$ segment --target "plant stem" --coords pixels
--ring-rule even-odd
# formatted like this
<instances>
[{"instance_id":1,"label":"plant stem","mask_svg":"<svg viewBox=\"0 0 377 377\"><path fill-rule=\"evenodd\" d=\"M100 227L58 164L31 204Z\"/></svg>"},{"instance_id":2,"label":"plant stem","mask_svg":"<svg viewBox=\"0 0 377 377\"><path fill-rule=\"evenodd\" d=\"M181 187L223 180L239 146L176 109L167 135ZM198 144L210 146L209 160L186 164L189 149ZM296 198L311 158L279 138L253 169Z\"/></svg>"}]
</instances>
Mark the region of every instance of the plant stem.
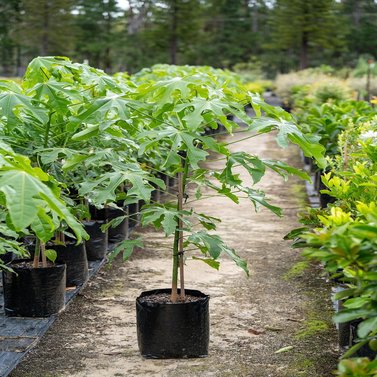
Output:
<instances>
[{"instance_id":1,"label":"plant stem","mask_svg":"<svg viewBox=\"0 0 377 377\"><path fill-rule=\"evenodd\" d=\"M346 170L348 169L348 148L347 141L346 139L344 146L343 154L344 156L344 160L343 165L344 163L343 169Z\"/></svg>"},{"instance_id":2,"label":"plant stem","mask_svg":"<svg viewBox=\"0 0 377 377\"><path fill-rule=\"evenodd\" d=\"M254 134L250 136L244 137L246 138L241 138L241 139L230 142L225 144L227 146L240 142L246 140L253 138L260 135L261 134L257 133L255 134Z\"/></svg>"},{"instance_id":3,"label":"plant stem","mask_svg":"<svg viewBox=\"0 0 377 377\"><path fill-rule=\"evenodd\" d=\"M185 300L184 279L184 271L183 238L183 222L181 217L180 216L178 221L179 233L179 243L178 247L179 253L179 259L180 281L180 297L183 302ZM178 209L180 212L183 208L183 195L184 197L183 188L183 180L182 173L178 173L178 187L179 191L178 198Z\"/></svg>"},{"instance_id":4,"label":"plant stem","mask_svg":"<svg viewBox=\"0 0 377 377\"><path fill-rule=\"evenodd\" d=\"M33 268L38 268L39 266L40 247L40 241L37 237L36 239L35 249L34 253L33 264Z\"/></svg>"},{"instance_id":5,"label":"plant stem","mask_svg":"<svg viewBox=\"0 0 377 377\"><path fill-rule=\"evenodd\" d=\"M172 302L176 302L178 299L178 295L177 291L178 285L178 267L180 271L180 281L181 289L180 296L182 301L186 300L185 299L184 282L184 266L183 243L183 225L182 220L178 217L176 228L174 235L173 256L172 286L171 299ZM177 210L182 212L183 204L183 200L188 173L189 163L187 156L184 160L184 164L183 173L181 172L178 173L178 197ZM180 160L183 160L182 156Z\"/></svg>"},{"instance_id":6,"label":"plant stem","mask_svg":"<svg viewBox=\"0 0 377 377\"><path fill-rule=\"evenodd\" d=\"M47 148L48 144L49 135L51 126L51 117L53 114L52 112L50 115L49 113L49 118L45 132L44 139L44 148Z\"/></svg>"},{"instance_id":7,"label":"plant stem","mask_svg":"<svg viewBox=\"0 0 377 377\"><path fill-rule=\"evenodd\" d=\"M179 266L178 260L179 238L178 222L177 225L174 235L173 254L173 262L172 279L171 300L173 303L177 302L178 296L177 290L178 282L178 264Z\"/></svg>"},{"instance_id":8,"label":"plant stem","mask_svg":"<svg viewBox=\"0 0 377 377\"><path fill-rule=\"evenodd\" d=\"M42 241L40 245L41 249L42 265L42 267L46 268L47 267L47 263L45 251L45 243L43 242Z\"/></svg>"}]
</instances>

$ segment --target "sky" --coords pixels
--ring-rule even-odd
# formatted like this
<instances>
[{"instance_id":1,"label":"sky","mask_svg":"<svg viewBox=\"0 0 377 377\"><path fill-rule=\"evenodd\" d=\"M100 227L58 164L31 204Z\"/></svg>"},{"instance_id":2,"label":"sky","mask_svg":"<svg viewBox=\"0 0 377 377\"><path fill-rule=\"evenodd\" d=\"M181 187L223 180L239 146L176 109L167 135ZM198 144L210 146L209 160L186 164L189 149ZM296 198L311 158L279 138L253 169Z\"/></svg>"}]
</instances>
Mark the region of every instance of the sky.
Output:
<instances>
[{"instance_id":1,"label":"sky","mask_svg":"<svg viewBox=\"0 0 377 377\"><path fill-rule=\"evenodd\" d=\"M122 9L126 9L128 4L128 0L117 0L118 4Z\"/></svg>"}]
</instances>

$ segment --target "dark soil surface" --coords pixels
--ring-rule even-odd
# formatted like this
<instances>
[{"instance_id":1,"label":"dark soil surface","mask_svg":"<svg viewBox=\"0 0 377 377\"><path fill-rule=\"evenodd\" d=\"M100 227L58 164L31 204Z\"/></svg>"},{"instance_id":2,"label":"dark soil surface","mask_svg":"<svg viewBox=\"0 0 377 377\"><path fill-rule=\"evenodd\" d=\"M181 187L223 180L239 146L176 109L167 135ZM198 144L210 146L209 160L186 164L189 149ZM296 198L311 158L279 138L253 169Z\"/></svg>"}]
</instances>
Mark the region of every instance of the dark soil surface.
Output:
<instances>
[{"instance_id":1,"label":"dark soil surface","mask_svg":"<svg viewBox=\"0 0 377 377\"><path fill-rule=\"evenodd\" d=\"M161 233L148 229L137 229L132 236L142 236L145 241L144 249L137 251L129 262L116 261L112 268L104 268L58 319L41 341L10 376L15 377L57 377L64 376L79 377L138 376L153 377L330 377L337 364L338 355L336 330L331 320L333 313L329 286L323 277L321 268L303 261L298 251L292 249L283 236L297 226L297 212L305 205L306 195L304 184L295 179L285 182L273 172L266 175L260 185L268 194L273 203L283 207L285 216L281 219L264 209L257 213L245 198L238 206L227 199L215 197L195 202L196 209L223 220L218 229L218 234L248 262L251 274L249 278L232 262L224 257L218 272L201 262L189 258L186 263L186 288L199 290L210 295L211 334L209 356L203 359L145 360L139 354L136 336L135 301L142 291L169 287L171 268L171 241ZM272 135L264 135L259 138L244 140L231 146L234 151L244 150L271 159L282 159L297 166L301 164L298 152L295 148L282 150L276 145ZM214 169L221 167L221 161L211 163ZM227 139L243 138L245 133Z\"/></svg>"},{"instance_id":2,"label":"dark soil surface","mask_svg":"<svg viewBox=\"0 0 377 377\"><path fill-rule=\"evenodd\" d=\"M171 296L170 293L158 293L154 294L145 296L139 298L139 302L141 303L160 304L178 304L194 302L203 300L203 298L201 297L195 296L188 294L186 294L184 300L183 300L179 297L177 301L173 303L171 300Z\"/></svg>"}]
</instances>

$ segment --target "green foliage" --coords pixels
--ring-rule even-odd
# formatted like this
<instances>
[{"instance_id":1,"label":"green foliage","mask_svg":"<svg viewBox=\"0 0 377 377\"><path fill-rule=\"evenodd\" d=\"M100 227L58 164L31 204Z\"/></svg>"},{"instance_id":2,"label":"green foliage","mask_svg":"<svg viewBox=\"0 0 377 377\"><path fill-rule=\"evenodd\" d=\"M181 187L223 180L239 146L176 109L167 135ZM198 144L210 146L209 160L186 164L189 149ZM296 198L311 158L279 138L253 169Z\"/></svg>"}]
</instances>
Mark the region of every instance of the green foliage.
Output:
<instances>
[{"instance_id":1,"label":"green foliage","mask_svg":"<svg viewBox=\"0 0 377 377\"><path fill-rule=\"evenodd\" d=\"M339 365L337 376L342 377L375 377L377 376L376 372L377 368L377 360L371 361L367 358L354 358L346 360L342 360Z\"/></svg>"},{"instance_id":2,"label":"green foliage","mask_svg":"<svg viewBox=\"0 0 377 377\"><path fill-rule=\"evenodd\" d=\"M325 209L311 211L310 215L302 218L302 222L308 226L292 231L286 238L300 237L295 244L299 247L305 247L304 256L321 261L329 275L347 285L345 289L336 294L336 299L342 300L343 309L336 313L333 319L337 322L358 321L357 338L354 345L342 356L347 359L364 346L373 349L377 338L377 302L376 291L377 273L376 264L377 223L376 182L377 166L375 109L365 102L348 101L311 108L306 116L307 124L313 132L321 135L321 144L328 144L327 151L330 171L322 175L322 182L326 187L320 192L332 196L336 201ZM370 367L374 363L361 359L348 359L339 364L338 374L342 376L360 376L369 375Z\"/></svg>"},{"instance_id":3,"label":"green foliage","mask_svg":"<svg viewBox=\"0 0 377 377\"><path fill-rule=\"evenodd\" d=\"M273 39L270 43L272 48L286 50L293 49L300 58L300 69L308 68L309 60L309 54L313 48L331 48L335 50L341 51L345 43L344 30L336 1L332 0L322 0L314 2L310 2L303 0L288 1L286 0L277 0L273 10L271 22ZM336 40L331 36L337 34Z\"/></svg>"},{"instance_id":4,"label":"green foliage","mask_svg":"<svg viewBox=\"0 0 377 377\"><path fill-rule=\"evenodd\" d=\"M116 246L111 252L109 255L109 262L112 263L115 258L121 253L124 261L127 261L130 257L134 251L135 248L138 247L140 248L144 246L142 240L138 239L133 239L131 240L125 240L116 245Z\"/></svg>"},{"instance_id":5,"label":"green foliage","mask_svg":"<svg viewBox=\"0 0 377 377\"><path fill-rule=\"evenodd\" d=\"M337 103L326 103L319 105L310 106L297 113L298 119L304 130L320 137L320 142L326 149L327 156L333 156L340 152L338 144L338 137L341 132L350 127L358 128L360 123L373 118L377 114L376 109L366 102L360 101L341 101Z\"/></svg>"},{"instance_id":6,"label":"green foliage","mask_svg":"<svg viewBox=\"0 0 377 377\"><path fill-rule=\"evenodd\" d=\"M206 67L158 65L142 71L131 77L124 75L110 76L101 71L82 64L73 63L66 57L41 57L33 60L28 67L22 85L5 82L0 87L1 105L5 116L1 118L3 137L26 157L18 157L29 169L26 182L23 174L8 173L4 178L9 183L2 190L13 229L22 233L29 226L42 242L49 240L63 219L81 241L82 234L76 221L63 204L57 181L64 181L64 193L78 192L78 195L65 199L78 213L82 212L82 203L90 203L100 208L106 205L115 206L116 202L132 203L142 200L145 204L141 211L142 224L162 228L167 236L174 235L175 239L182 230L188 233L187 242L200 252L197 258L218 269L221 254L227 255L248 274L247 264L217 236L207 232L216 230L218 219L189 209L178 209L176 202L150 203L151 193L156 188L165 189L165 183L155 175L160 172L173 176L177 173L183 173L183 192L187 186L195 189L206 188L206 195L222 195L238 203L239 198L248 198L256 210L264 207L281 217L281 209L271 204L263 192L254 186L262 179L267 170L272 170L286 179L290 174L309 180L307 173L279 161L263 159L241 151L232 153L226 144L205 133L209 129L217 130L222 123L228 133L252 131L251 137L276 130L276 141L282 148L294 143L302 148L305 155L315 158L320 166L324 166L323 151L316 138L303 133L296 124L292 116L281 109L266 104L260 96L245 91L238 76L228 71ZM212 152L224 158L224 165L215 173L203 165ZM112 259L120 253L127 259L139 242L121 243L112 253ZM235 168L243 168L251 178L251 185L245 183ZM251 119L244 109L249 102L257 115ZM58 199L54 203L50 192L45 191L45 181ZM246 126L242 131L233 116L243 121ZM125 217L121 216L106 226L113 226ZM42 183L35 182L37 172Z\"/></svg>"},{"instance_id":7,"label":"green foliage","mask_svg":"<svg viewBox=\"0 0 377 377\"><path fill-rule=\"evenodd\" d=\"M46 242L51 239L55 230L59 228L62 221L66 222L76 235L78 242L87 237L87 235L81 226L70 212L60 197L60 189L57 183L54 179L39 168L31 166L28 158L14 153L7 145L1 143L0 150L0 190L2 194L0 197L0 203L1 207L7 210L8 215L6 220L9 227L16 232L27 234L27 229L29 226L32 231L41 241Z\"/></svg>"}]
</instances>

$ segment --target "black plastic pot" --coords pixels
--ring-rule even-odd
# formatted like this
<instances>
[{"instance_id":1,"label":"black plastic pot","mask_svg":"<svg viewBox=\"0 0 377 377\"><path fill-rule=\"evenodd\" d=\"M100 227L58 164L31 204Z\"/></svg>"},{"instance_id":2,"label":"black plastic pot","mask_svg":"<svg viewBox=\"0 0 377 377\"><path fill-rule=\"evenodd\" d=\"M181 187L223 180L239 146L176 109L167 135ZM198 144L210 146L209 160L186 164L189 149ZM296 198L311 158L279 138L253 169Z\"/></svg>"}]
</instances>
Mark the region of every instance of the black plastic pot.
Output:
<instances>
[{"instance_id":1,"label":"black plastic pot","mask_svg":"<svg viewBox=\"0 0 377 377\"><path fill-rule=\"evenodd\" d=\"M197 301L173 304L171 303L143 302L143 297L153 295L157 293L170 293L171 289L159 289L143 292L136 300L137 324L138 345L142 356L149 358L157 358L161 359L172 358L191 358L204 357L208 356L209 332L209 297L197 290L186 290L186 294L200 298Z\"/></svg>"},{"instance_id":2,"label":"black plastic pot","mask_svg":"<svg viewBox=\"0 0 377 377\"><path fill-rule=\"evenodd\" d=\"M377 351L373 351L369 346L368 344L365 344L355 352L354 357L367 357L371 360L375 359L377 355ZM351 340L350 345L352 346L356 344L356 339L358 338L357 333L357 328L361 320L354 320L350 322L349 321L350 329L350 338Z\"/></svg>"},{"instance_id":3,"label":"black plastic pot","mask_svg":"<svg viewBox=\"0 0 377 377\"><path fill-rule=\"evenodd\" d=\"M89 205L89 208L90 216L92 220L96 220L105 221L106 219L106 215L105 208L99 209L92 205Z\"/></svg>"},{"instance_id":4,"label":"black plastic pot","mask_svg":"<svg viewBox=\"0 0 377 377\"><path fill-rule=\"evenodd\" d=\"M5 253L0 255L0 258L3 263L6 264L14 260L16 255L11 252L7 252Z\"/></svg>"},{"instance_id":5,"label":"black plastic pot","mask_svg":"<svg viewBox=\"0 0 377 377\"><path fill-rule=\"evenodd\" d=\"M126 217L120 224L115 227L110 227L108 230L108 236L109 242L116 243L122 241L128 237L129 220ZM106 217L108 221L121 216L127 216L128 212L127 207L123 210L109 207L105 209L106 211ZM117 206L122 206L119 202Z\"/></svg>"},{"instance_id":6,"label":"black plastic pot","mask_svg":"<svg viewBox=\"0 0 377 377\"><path fill-rule=\"evenodd\" d=\"M128 215L126 206L124 210L110 207L99 209L91 205L90 208L91 220L109 221L117 217ZM118 226L114 227L110 227L108 230L108 242L115 243L119 242L127 238L128 234L128 230L129 224L128 219L124 219ZM123 205L123 200L116 203L121 209Z\"/></svg>"},{"instance_id":7,"label":"black plastic pot","mask_svg":"<svg viewBox=\"0 0 377 377\"><path fill-rule=\"evenodd\" d=\"M128 205L129 224L129 227L132 228L136 226L137 226L138 222L139 204L138 201L137 203L133 203Z\"/></svg>"},{"instance_id":8,"label":"black plastic pot","mask_svg":"<svg viewBox=\"0 0 377 377\"><path fill-rule=\"evenodd\" d=\"M312 163L312 159L311 157L303 156L303 161L305 165L311 165Z\"/></svg>"},{"instance_id":9,"label":"black plastic pot","mask_svg":"<svg viewBox=\"0 0 377 377\"><path fill-rule=\"evenodd\" d=\"M326 208L328 204L333 203L334 203L336 199L333 197L327 194L322 193L319 191L327 189L327 188L324 184L321 179L322 172L320 172L318 184L318 188L320 203L320 207L322 208Z\"/></svg>"},{"instance_id":10,"label":"black plastic pot","mask_svg":"<svg viewBox=\"0 0 377 377\"><path fill-rule=\"evenodd\" d=\"M35 317L47 317L61 311L65 305L65 298L66 264L57 264L44 268L34 268L25 265L26 260L19 260L12 263L11 266L16 273L7 271L3 271L4 305L5 315L10 316Z\"/></svg>"},{"instance_id":11,"label":"black plastic pot","mask_svg":"<svg viewBox=\"0 0 377 377\"><path fill-rule=\"evenodd\" d=\"M67 265L66 276L66 286L69 287L76 286L80 286L88 280L88 262L84 243L77 245L73 242L69 242L64 245L53 245L52 247L57 253L57 257L56 261L60 263L64 263Z\"/></svg>"},{"instance_id":12,"label":"black plastic pot","mask_svg":"<svg viewBox=\"0 0 377 377\"><path fill-rule=\"evenodd\" d=\"M87 255L87 259L90 261L100 260L104 258L106 254L108 246L108 232L101 232L101 226L106 222L103 220L94 220L92 221L83 221L84 226L87 233L89 234L90 238L89 240L85 241L85 246Z\"/></svg>"}]
</instances>

